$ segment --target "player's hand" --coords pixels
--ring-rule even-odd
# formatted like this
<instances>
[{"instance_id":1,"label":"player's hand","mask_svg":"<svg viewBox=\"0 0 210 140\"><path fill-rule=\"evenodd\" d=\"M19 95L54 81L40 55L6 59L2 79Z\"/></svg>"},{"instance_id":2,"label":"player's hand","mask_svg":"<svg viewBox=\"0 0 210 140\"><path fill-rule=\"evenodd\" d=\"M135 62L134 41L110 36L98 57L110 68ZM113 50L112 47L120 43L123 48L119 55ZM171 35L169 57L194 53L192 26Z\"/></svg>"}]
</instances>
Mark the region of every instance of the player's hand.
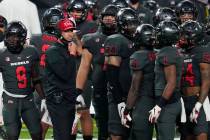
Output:
<instances>
[{"instance_id":1,"label":"player's hand","mask_svg":"<svg viewBox=\"0 0 210 140\"><path fill-rule=\"evenodd\" d=\"M122 125L128 128L130 128L131 123L132 119L130 115L130 110L129 110L125 107L123 110L123 114L121 120Z\"/></svg>"},{"instance_id":2,"label":"player's hand","mask_svg":"<svg viewBox=\"0 0 210 140\"><path fill-rule=\"evenodd\" d=\"M202 106L203 105L199 102L197 102L194 107L190 115L190 121L193 122L197 123L197 119L199 116L200 110Z\"/></svg>"},{"instance_id":3,"label":"player's hand","mask_svg":"<svg viewBox=\"0 0 210 140\"><path fill-rule=\"evenodd\" d=\"M81 113L76 112L75 114L75 118L72 126L72 133L71 131L72 135L75 135L77 132L77 126L81 116Z\"/></svg>"},{"instance_id":4,"label":"player's hand","mask_svg":"<svg viewBox=\"0 0 210 140\"><path fill-rule=\"evenodd\" d=\"M121 121L122 125L123 125L128 128L131 127L129 125L129 121L130 123L132 119L131 118L128 112L125 110L126 106L124 102L122 102L118 104L118 112L121 119Z\"/></svg>"},{"instance_id":5,"label":"player's hand","mask_svg":"<svg viewBox=\"0 0 210 140\"><path fill-rule=\"evenodd\" d=\"M149 111L150 115L149 116L149 122L154 123L156 123L158 118L159 118L160 113L161 111L161 109L157 104L153 109Z\"/></svg>"},{"instance_id":6,"label":"player's hand","mask_svg":"<svg viewBox=\"0 0 210 140\"><path fill-rule=\"evenodd\" d=\"M76 111L82 110L82 109L86 108L86 105L84 99L82 95L82 90L81 89L77 89L77 93L76 104Z\"/></svg>"}]
</instances>

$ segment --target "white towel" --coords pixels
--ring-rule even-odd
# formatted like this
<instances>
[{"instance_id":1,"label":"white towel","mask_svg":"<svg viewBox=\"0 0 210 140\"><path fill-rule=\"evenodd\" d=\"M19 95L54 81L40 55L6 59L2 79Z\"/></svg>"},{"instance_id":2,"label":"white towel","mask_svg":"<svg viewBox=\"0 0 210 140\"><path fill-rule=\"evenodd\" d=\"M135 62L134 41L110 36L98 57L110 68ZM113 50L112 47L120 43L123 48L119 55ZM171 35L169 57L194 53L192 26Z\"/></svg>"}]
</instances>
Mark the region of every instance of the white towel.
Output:
<instances>
[{"instance_id":1,"label":"white towel","mask_svg":"<svg viewBox=\"0 0 210 140\"><path fill-rule=\"evenodd\" d=\"M180 99L181 103L181 123L186 123L186 113L184 103L182 96Z\"/></svg>"},{"instance_id":2,"label":"white towel","mask_svg":"<svg viewBox=\"0 0 210 140\"><path fill-rule=\"evenodd\" d=\"M203 108L206 115L206 121L210 121L210 105L208 96L207 96L203 104Z\"/></svg>"}]
</instances>

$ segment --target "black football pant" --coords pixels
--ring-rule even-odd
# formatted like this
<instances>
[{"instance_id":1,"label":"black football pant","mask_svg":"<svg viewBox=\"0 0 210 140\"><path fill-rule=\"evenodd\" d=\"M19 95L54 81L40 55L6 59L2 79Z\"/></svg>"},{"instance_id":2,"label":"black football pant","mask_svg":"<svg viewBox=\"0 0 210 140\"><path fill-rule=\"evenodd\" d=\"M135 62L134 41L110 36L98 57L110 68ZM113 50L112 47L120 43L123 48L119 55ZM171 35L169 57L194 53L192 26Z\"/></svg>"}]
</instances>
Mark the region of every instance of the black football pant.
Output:
<instances>
[{"instance_id":1,"label":"black football pant","mask_svg":"<svg viewBox=\"0 0 210 140\"><path fill-rule=\"evenodd\" d=\"M3 93L2 98L3 96L3 113L4 123L7 135L9 140L18 140L18 139L22 125L21 120L21 118L26 125L32 138L32 140L41 140L41 132L40 115L38 110L35 106L34 101L34 99L32 95L30 95L24 98L17 98L11 97Z\"/></svg>"},{"instance_id":2,"label":"black football pant","mask_svg":"<svg viewBox=\"0 0 210 140\"><path fill-rule=\"evenodd\" d=\"M149 111L153 108L155 104L155 100L151 97L145 96L139 96L137 100L134 108L132 114L132 126L129 140L152 140L153 134L154 124L151 124L148 119L149 117Z\"/></svg>"},{"instance_id":3,"label":"black football pant","mask_svg":"<svg viewBox=\"0 0 210 140\"><path fill-rule=\"evenodd\" d=\"M56 99L58 94L56 96L54 95L50 95L46 97L46 102L49 113L51 117L51 119L53 126L53 132L54 140L73 140L71 133L72 125L74 120L75 114L75 102L73 102L73 100L68 97L70 95L65 95L64 93L60 93L62 94L62 98Z\"/></svg>"},{"instance_id":4,"label":"black football pant","mask_svg":"<svg viewBox=\"0 0 210 140\"><path fill-rule=\"evenodd\" d=\"M169 104L166 105L166 106L162 108L160 115L157 121L158 137L159 140L174 140L175 135L176 121L177 118L181 112L181 102L179 101Z\"/></svg>"},{"instance_id":5,"label":"black football pant","mask_svg":"<svg viewBox=\"0 0 210 140\"><path fill-rule=\"evenodd\" d=\"M111 92L108 92L107 96L108 98L108 110L109 114L108 121L108 130L109 134L117 136L122 136L123 138L123 140L128 140L129 135L130 133L130 129L129 129L125 127L121 124L121 119L119 115L117 104Z\"/></svg>"},{"instance_id":6,"label":"black football pant","mask_svg":"<svg viewBox=\"0 0 210 140\"><path fill-rule=\"evenodd\" d=\"M98 140L106 140L108 137L108 105L107 92L106 88L104 89L94 89L93 96L93 104L95 111L96 114L95 115L96 122L98 129Z\"/></svg>"}]
</instances>

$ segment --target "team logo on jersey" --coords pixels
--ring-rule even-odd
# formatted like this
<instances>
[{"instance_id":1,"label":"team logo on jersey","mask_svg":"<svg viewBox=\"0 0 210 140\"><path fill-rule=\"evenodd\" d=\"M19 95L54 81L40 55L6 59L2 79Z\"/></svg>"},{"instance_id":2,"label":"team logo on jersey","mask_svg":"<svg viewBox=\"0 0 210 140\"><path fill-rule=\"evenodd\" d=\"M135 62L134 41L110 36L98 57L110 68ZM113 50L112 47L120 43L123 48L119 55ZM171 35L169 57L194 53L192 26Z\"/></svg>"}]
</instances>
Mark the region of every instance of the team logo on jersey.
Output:
<instances>
[{"instance_id":1,"label":"team logo on jersey","mask_svg":"<svg viewBox=\"0 0 210 140\"><path fill-rule=\"evenodd\" d=\"M5 61L8 62L10 61L10 57L5 57Z\"/></svg>"},{"instance_id":2,"label":"team logo on jersey","mask_svg":"<svg viewBox=\"0 0 210 140\"><path fill-rule=\"evenodd\" d=\"M16 58L19 60L21 60L21 57L19 56Z\"/></svg>"},{"instance_id":3,"label":"team logo on jersey","mask_svg":"<svg viewBox=\"0 0 210 140\"><path fill-rule=\"evenodd\" d=\"M185 58L184 63L191 63L192 61L192 59L190 58L186 59Z\"/></svg>"},{"instance_id":4,"label":"team logo on jersey","mask_svg":"<svg viewBox=\"0 0 210 140\"><path fill-rule=\"evenodd\" d=\"M32 56L30 55L25 57L27 58L28 59Z\"/></svg>"},{"instance_id":5,"label":"team logo on jersey","mask_svg":"<svg viewBox=\"0 0 210 140\"><path fill-rule=\"evenodd\" d=\"M98 43L100 41L99 37L98 39L97 37L95 41Z\"/></svg>"}]
</instances>

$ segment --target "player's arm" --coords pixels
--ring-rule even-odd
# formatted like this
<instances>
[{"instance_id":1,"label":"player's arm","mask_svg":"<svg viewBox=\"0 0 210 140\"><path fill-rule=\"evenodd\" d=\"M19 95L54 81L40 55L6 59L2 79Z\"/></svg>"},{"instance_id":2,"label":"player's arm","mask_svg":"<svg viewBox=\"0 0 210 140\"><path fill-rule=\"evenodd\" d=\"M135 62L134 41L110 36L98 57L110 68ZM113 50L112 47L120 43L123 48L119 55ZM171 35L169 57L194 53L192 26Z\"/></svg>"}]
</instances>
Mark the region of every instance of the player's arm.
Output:
<instances>
[{"instance_id":1,"label":"player's arm","mask_svg":"<svg viewBox=\"0 0 210 140\"><path fill-rule=\"evenodd\" d=\"M209 91L210 83L210 64L206 63L200 63L199 66L200 66L201 80L201 88L199 98L198 102L199 101L201 103L203 103L207 96Z\"/></svg>"},{"instance_id":2,"label":"player's arm","mask_svg":"<svg viewBox=\"0 0 210 140\"><path fill-rule=\"evenodd\" d=\"M83 46L81 41L75 32L72 38L73 42L76 44L77 48L77 53L79 56L82 55L82 46Z\"/></svg>"},{"instance_id":3,"label":"player's arm","mask_svg":"<svg viewBox=\"0 0 210 140\"><path fill-rule=\"evenodd\" d=\"M173 93L176 87L176 66L174 65L168 65L170 66L165 66L164 68L164 72L166 81L166 85L162 94L162 96L160 100L160 103L159 103L161 107L166 104L167 100L169 100Z\"/></svg>"},{"instance_id":4,"label":"player's arm","mask_svg":"<svg viewBox=\"0 0 210 140\"><path fill-rule=\"evenodd\" d=\"M113 39L115 38L107 38L105 42L105 60L106 72L107 80L109 81L109 85L108 87L113 94L114 97L117 103L125 102L123 101L122 92L123 92L122 89L121 84L119 80L120 72L120 67L122 59L121 54L122 50L121 50L123 46L120 46L123 44L120 44Z\"/></svg>"},{"instance_id":5,"label":"player's arm","mask_svg":"<svg viewBox=\"0 0 210 140\"><path fill-rule=\"evenodd\" d=\"M157 104L158 106L162 108L163 107L167 104L168 100L170 99L173 94L176 87L176 83L177 77L176 78L177 72L176 64L177 62L177 49L173 48L168 48L168 50L163 51L158 60L163 67L163 70L166 82L163 92L159 101Z\"/></svg>"},{"instance_id":6,"label":"player's arm","mask_svg":"<svg viewBox=\"0 0 210 140\"><path fill-rule=\"evenodd\" d=\"M86 49L84 49L82 53L81 61L77 75L76 80L76 88L79 89L83 90L86 82L88 78L88 75L90 70L92 58L93 57L91 53Z\"/></svg>"},{"instance_id":7,"label":"player's arm","mask_svg":"<svg viewBox=\"0 0 210 140\"><path fill-rule=\"evenodd\" d=\"M153 109L149 111L150 115L149 116L149 121L152 123L156 123L162 109L162 107L164 107L167 103L168 99L169 100L173 93L175 89L176 85L176 69L175 65L171 64L173 65L165 65L164 68L164 72L166 81L166 85L158 103L157 104Z\"/></svg>"},{"instance_id":8,"label":"player's arm","mask_svg":"<svg viewBox=\"0 0 210 140\"><path fill-rule=\"evenodd\" d=\"M42 99L45 97L41 81L41 78L39 72L39 62L37 61L33 63L32 68L32 82L34 87L39 95Z\"/></svg>"},{"instance_id":9,"label":"player's arm","mask_svg":"<svg viewBox=\"0 0 210 140\"><path fill-rule=\"evenodd\" d=\"M127 101L126 106L129 110L132 109L135 104L137 97L138 97L139 89L143 76L143 75L142 71L133 71L132 78L131 86L129 91Z\"/></svg>"}]
</instances>

